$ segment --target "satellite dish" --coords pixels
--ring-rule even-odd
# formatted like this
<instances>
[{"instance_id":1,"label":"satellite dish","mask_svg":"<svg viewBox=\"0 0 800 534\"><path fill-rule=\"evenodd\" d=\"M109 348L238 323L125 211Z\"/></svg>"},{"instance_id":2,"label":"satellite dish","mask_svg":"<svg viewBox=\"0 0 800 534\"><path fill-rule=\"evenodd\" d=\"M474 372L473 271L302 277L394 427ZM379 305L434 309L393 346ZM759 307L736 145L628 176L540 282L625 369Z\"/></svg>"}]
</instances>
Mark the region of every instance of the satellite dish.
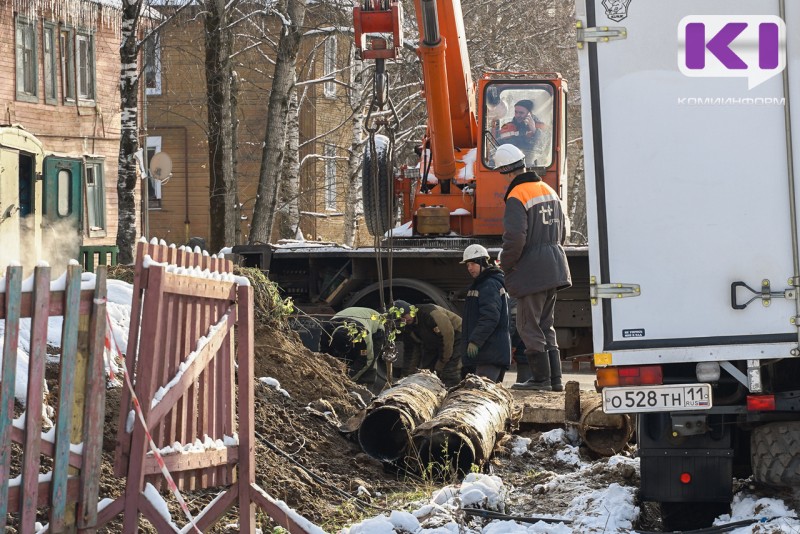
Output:
<instances>
[{"instance_id":1,"label":"satellite dish","mask_svg":"<svg viewBox=\"0 0 800 534\"><path fill-rule=\"evenodd\" d=\"M164 152L159 152L152 157L149 166L150 177L155 180L163 184L167 182L171 176L172 165L172 161L169 155Z\"/></svg>"}]
</instances>

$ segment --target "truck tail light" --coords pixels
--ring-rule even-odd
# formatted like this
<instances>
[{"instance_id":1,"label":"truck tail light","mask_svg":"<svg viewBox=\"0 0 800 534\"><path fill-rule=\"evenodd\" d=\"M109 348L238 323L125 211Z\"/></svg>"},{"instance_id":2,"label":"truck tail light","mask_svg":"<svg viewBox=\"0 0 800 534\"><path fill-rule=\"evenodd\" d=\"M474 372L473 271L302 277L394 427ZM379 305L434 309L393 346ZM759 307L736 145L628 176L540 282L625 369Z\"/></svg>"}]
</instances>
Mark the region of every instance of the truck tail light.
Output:
<instances>
[{"instance_id":1,"label":"truck tail light","mask_svg":"<svg viewBox=\"0 0 800 534\"><path fill-rule=\"evenodd\" d=\"M774 395L749 395L747 398L747 407L748 411L774 411L776 408Z\"/></svg>"},{"instance_id":2,"label":"truck tail light","mask_svg":"<svg viewBox=\"0 0 800 534\"><path fill-rule=\"evenodd\" d=\"M687 472L682 472L679 478L679 479L682 484L688 484L691 482L692 478L691 474Z\"/></svg>"},{"instance_id":3,"label":"truck tail light","mask_svg":"<svg viewBox=\"0 0 800 534\"><path fill-rule=\"evenodd\" d=\"M663 383L663 375L661 366L657 365L650 365L646 366L628 366L597 369L597 382L599 387L629 386L650 385L659 385Z\"/></svg>"}]
</instances>

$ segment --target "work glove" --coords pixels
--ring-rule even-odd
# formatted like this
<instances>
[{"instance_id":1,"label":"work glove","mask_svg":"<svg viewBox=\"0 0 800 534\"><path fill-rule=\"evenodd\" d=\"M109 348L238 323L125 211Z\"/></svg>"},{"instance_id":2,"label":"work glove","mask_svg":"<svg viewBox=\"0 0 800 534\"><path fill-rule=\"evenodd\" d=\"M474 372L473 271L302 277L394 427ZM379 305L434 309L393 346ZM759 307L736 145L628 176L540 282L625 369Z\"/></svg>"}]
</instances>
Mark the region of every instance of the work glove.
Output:
<instances>
[{"instance_id":1,"label":"work glove","mask_svg":"<svg viewBox=\"0 0 800 534\"><path fill-rule=\"evenodd\" d=\"M478 345L472 342L471 341L468 345L466 352L469 359L474 359L478 356L479 349Z\"/></svg>"},{"instance_id":2,"label":"work glove","mask_svg":"<svg viewBox=\"0 0 800 534\"><path fill-rule=\"evenodd\" d=\"M446 362L442 360L438 360L435 365L434 369L437 374L441 374L444 370L447 362Z\"/></svg>"}]
</instances>

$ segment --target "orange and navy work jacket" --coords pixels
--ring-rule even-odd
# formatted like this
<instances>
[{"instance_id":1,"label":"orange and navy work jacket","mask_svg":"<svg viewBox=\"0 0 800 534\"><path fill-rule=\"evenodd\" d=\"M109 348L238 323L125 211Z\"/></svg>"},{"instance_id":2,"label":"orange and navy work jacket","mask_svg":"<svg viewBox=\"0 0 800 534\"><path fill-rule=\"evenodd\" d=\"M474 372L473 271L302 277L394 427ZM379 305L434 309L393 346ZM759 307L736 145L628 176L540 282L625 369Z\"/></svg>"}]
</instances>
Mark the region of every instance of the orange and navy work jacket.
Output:
<instances>
[{"instance_id":1,"label":"orange and navy work jacket","mask_svg":"<svg viewBox=\"0 0 800 534\"><path fill-rule=\"evenodd\" d=\"M510 295L515 298L552 289L560 290L571 286L571 277L563 245L565 237L565 219L560 200L555 191L534 172L527 172L517 176L510 184L505 197L504 227L502 255L502 267L505 272L506 287Z\"/></svg>"}]
</instances>

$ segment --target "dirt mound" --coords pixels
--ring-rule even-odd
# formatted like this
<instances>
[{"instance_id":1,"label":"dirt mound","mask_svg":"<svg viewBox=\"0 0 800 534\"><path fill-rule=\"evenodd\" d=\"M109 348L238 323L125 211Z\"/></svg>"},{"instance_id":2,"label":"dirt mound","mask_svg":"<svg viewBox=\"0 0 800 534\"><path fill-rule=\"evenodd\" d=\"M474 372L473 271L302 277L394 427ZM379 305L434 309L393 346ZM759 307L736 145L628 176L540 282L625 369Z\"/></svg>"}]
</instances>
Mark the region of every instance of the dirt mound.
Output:
<instances>
[{"instance_id":1,"label":"dirt mound","mask_svg":"<svg viewBox=\"0 0 800 534\"><path fill-rule=\"evenodd\" d=\"M339 522L353 511L352 501L358 494L360 486L371 493L396 491L404 485L395 475L385 472L381 463L371 459L360 451L360 447L337 430L337 425L358 411L360 407L352 392L358 388L349 378L344 364L331 356L310 352L293 333L288 334L263 326L256 334L255 361L255 376L275 378L286 393L267 383L258 382L256 387L257 481L271 496L285 501L299 512L324 527L341 526Z\"/></svg>"},{"instance_id":2,"label":"dirt mound","mask_svg":"<svg viewBox=\"0 0 800 534\"><path fill-rule=\"evenodd\" d=\"M351 393L358 387L350 380L344 363L328 355L310 352L301 342L298 336L293 332L286 332L267 326L262 326L255 332L255 355L254 370L255 378L270 377L278 381L282 389L286 390L297 403L304 405L323 399L331 404L340 418L344 418L353 414L359 407L355 398Z\"/></svg>"}]
</instances>

